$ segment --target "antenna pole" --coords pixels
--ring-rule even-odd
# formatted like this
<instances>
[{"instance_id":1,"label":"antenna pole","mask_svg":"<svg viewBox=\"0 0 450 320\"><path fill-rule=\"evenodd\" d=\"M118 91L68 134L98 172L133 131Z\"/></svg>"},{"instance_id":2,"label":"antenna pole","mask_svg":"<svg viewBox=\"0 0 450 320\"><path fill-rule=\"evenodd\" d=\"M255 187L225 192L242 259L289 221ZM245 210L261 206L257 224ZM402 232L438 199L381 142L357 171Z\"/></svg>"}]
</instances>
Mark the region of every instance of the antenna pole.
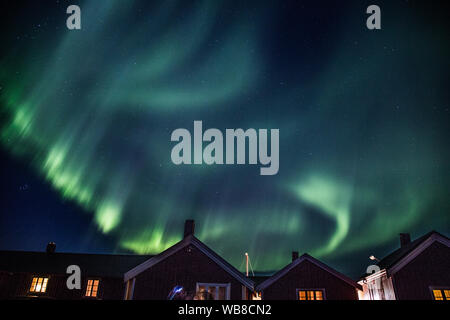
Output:
<instances>
[{"instance_id":1,"label":"antenna pole","mask_svg":"<svg viewBox=\"0 0 450 320\"><path fill-rule=\"evenodd\" d=\"M248 278L249 274L249 259L247 251L245 254L246 258L246 275Z\"/></svg>"}]
</instances>

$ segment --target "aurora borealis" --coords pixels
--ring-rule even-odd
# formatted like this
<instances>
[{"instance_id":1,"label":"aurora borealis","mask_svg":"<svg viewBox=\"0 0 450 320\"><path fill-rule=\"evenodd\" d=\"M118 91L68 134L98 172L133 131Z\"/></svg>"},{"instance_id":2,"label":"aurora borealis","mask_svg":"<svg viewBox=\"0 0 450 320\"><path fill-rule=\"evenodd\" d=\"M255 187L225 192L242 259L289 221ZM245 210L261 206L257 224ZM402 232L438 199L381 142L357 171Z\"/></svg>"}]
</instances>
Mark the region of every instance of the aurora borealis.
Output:
<instances>
[{"instance_id":1,"label":"aurora borealis","mask_svg":"<svg viewBox=\"0 0 450 320\"><path fill-rule=\"evenodd\" d=\"M72 1L29 1L8 10L10 16L4 19L2 52L0 60L1 150L13 160L5 162L2 171L13 184L1 184L9 199L2 200L0 247L10 249L42 250L46 242L82 243L90 250L97 250L95 239L103 238L112 252L158 253L181 239L184 219L196 219L196 236L238 268L243 268L244 252L248 252L255 270L275 270L289 262L291 250L306 252L353 276L366 269L369 254L383 255L398 245L397 234L410 231L414 238L433 229L445 234L450 233L449 72L449 27L445 10L424 1L377 1L382 11L382 30L368 31L365 25L367 1L347 1L342 4L319 1L246 1L104 1L76 1L82 12L82 29L70 31L65 28L66 8ZM195 120L202 120L206 128L280 128L280 165L278 175L261 177L253 166L174 165L171 161L171 132L177 128L190 128ZM62 226L66 234L46 229L46 219L17 230L17 222L45 214L23 209L34 204L45 211L51 209L57 197L89 220L74 228L70 219ZM35 198L32 186L22 189L14 183L38 179L55 195ZM19 166L30 168L29 177L13 177ZM77 231L91 228L90 238L82 238ZM66 251L82 248L75 244Z\"/></svg>"}]
</instances>

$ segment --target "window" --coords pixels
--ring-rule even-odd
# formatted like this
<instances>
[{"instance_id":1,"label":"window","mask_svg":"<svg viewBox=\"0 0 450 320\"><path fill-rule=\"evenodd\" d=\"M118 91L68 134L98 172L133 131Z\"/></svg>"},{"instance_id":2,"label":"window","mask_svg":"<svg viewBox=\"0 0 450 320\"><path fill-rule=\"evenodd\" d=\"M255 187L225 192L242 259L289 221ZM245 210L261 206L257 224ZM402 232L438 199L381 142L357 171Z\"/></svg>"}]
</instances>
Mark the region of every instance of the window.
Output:
<instances>
[{"instance_id":1,"label":"window","mask_svg":"<svg viewBox=\"0 0 450 320\"><path fill-rule=\"evenodd\" d=\"M262 300L262 296L261 292L253 292L251 298L251 300Z\"/></svg>"},{"instance_id":2,"label":"window","mask_svg":"<svg viewBox=\"0 0 450 320\"><path fill-rule=\"evenodd\" d=\"M432 291L433 295L433 299L436 300L450 300L450 289L433 289Z\"/></svg>"},{"instance_id":3,"label":"window","mask_svg":"<svg viewBox=\"0 0 450 320\"><path fill-rule=\"evenodd\" d=\"M85 297L97 297L99 282L101 280L88 279L86 291Z\"/></svg>"},{"instance_id":4,"label":"window","mask_svg":"<svg viewBox=\"0 0 450 320\"><path fill-rule=\"evenodd\" d=\"M196 300L230 300L230 284L221 284L201 283L197 283L196 290Z\"/></svg>"},{"instance_id":5,"label":"window","mask_svg":"<svg viewBox=\"0 0 450 320\"><path fill-rule=\"evenodd\" d=\"M298 300L324 300L324 289L297 289L297 296Z\"/></svg>"},{"instance_id":6,"label":"window","mask_svg":"<svg viewBox=\"0 0 450 320\"><path fill-rule=\"evenodd\" d=\"M41 293L45 293L46 291L47 286L48 282L48 278L42 277L33 277L30 289L30 292Z\"/></svg>"}]
</instances>

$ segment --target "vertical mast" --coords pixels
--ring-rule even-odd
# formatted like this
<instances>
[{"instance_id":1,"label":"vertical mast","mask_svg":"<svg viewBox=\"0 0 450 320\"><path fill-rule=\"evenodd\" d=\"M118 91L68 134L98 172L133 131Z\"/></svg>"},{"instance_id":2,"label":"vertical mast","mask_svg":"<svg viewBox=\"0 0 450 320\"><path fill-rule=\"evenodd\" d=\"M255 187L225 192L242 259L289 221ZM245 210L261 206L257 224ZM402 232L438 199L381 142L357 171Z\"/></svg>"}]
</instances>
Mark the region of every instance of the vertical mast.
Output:
<instances>
[{"instance_id":1,"label":"vertical mast","mask_svg":"<svg viewBox=\"0 0 450 320\"><path fill-rule=\"evenodd\" d=\"M246 258L246 275L248 278L249 274L249 259L247 251L245 254Z\"/></svg>"}]
</instances>

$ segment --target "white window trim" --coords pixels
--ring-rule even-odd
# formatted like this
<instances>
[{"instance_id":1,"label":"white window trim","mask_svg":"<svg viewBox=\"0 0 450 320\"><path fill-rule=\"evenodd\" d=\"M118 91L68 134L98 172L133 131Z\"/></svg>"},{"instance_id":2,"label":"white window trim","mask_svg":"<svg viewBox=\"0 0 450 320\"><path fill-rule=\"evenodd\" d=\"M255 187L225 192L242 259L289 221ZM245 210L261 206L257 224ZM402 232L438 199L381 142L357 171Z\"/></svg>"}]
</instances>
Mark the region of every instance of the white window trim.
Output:
<instances>
[{"instance_id":1,"label":"white window trim","mask_svg":"<svg viewBox=\"0 0 450 320\"><path fill-rule=\"evenodd\" d=\"M296 300L299 300L299 291L322 291L322 296L323 300L327 300L326 296L326 292L325 288L297 288L296 291ZM320 301L318 300L304 300L307 301Z\"/></svg>"},{"instance_id":2,"label":"white window trim","mask_svg":"<svg viewBox=\"0 0 450 320\"><path fill-rule=\"evenodd\" d=\"M134 291L135 283L136 278L132 278L126 282L126 288L124 296L124 300L133 300Z\"/></svg>"},{"instance_id":3,"label":"white window trim","mask_svg":"<svg viewBox=\"0 0 450 320\"><path fill-rule=\"evenodd\" d=\"M204 286L205 288L212 287L216 287L216 291L215 300L218 300L218 287L225 287L226 289L226 295L225 300L230 300L231 287L231 283L197 283L196 286L196 294L198 291L200 286Z\"/></svg>"}]
</instances>

